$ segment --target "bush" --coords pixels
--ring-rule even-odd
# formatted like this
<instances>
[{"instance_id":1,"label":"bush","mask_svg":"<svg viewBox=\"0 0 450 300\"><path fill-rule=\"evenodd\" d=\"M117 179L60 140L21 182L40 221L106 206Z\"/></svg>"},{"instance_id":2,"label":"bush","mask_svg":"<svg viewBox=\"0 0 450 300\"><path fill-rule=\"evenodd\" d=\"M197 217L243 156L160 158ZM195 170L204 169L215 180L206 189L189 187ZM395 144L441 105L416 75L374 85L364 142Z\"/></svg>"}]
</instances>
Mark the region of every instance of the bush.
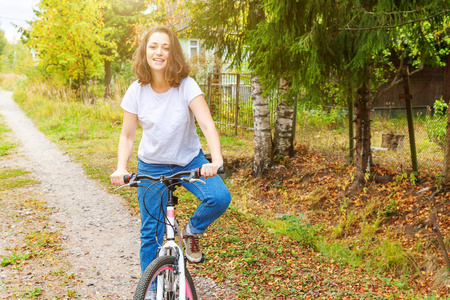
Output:
<instances>
[{"instance_id":1,"label":"bush","mask_svg":"<svg viewBox=\"0 0 450 300\"><path fill-rule=\"evenodd\" d=\"M342 107L334 106L330 108L317 107L317 109L306 111L308 110L302 110L298 120L301 125L302 123L309 126L307 127L327 129L333 130L339 128L344 127L346 120L347 112Z\"/></svg>"},{"instance_id":2,"label":"bush","mask_svg":"<svg viewBox=\"0 0 450 300\"><path fill-rule=\"evenodd\" d=\"M438 144L439 146L444 147L445 143L446 133L447 118L446 111L447 113L448 104L444 102L442 98L435 101L433 106L434 110L434 115L428 115L425 126L426 126L426 130L427 134L429 140Z\"/></svg>"}]
</instances>

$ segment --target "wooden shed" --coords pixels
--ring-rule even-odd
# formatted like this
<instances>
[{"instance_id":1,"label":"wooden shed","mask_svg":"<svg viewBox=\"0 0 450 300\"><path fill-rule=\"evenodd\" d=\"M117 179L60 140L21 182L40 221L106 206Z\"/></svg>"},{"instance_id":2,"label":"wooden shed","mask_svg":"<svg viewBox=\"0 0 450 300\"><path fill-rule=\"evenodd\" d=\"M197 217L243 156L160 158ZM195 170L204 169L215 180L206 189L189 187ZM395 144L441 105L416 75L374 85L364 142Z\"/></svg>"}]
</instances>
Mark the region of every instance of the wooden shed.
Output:
<instances>
[{"instance_id":1,"label":"wooden shed","mask_svg":"<svg viewBox=\"0 0 450 300\"><path fill-rule=\"evenodd\" d=\"M447 58L447 63L445 67L426 67L410 76L410 85L411 89L413 110L414 114L418 113L425 114L428 108L432 109L434 102L442 97L448 104L450 97L450 55ZM400 83L387 90L374 99L373 105L374 113L378 115L394 117L405 114L405 102L399 98L399 95L404 93L403 88L403 84Z\"/></svg>"}]
</instances>

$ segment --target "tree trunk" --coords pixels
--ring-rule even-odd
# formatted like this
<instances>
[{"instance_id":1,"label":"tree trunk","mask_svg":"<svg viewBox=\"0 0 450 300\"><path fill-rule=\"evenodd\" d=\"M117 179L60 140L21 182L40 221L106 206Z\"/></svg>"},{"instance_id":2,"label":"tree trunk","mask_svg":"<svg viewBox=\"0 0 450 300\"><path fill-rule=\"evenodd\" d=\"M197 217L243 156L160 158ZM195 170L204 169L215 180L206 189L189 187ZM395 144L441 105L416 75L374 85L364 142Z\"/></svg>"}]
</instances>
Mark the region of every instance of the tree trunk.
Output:
<instances>
[{"instance_id":1,"label":"tree trunk","mask_svg":"<svg viewBox=\"0 0 450 300\"><path fill-rule=\"evenodd\" d=\"M354 115L353 110L354 106L353 95L353 90L349 84L348 93L348 97L347 101L348 109L348 118L349 146L349 152L348 161L351 163L355 162L354 161L354 147L355 149L354 142L354 126L353 121Z\"/></svg>"},{"instance_id":2,"label":"tree trunk","mask_svg":"<svg viewBox=\"0 0 450 300\"><path fill-rule=\"evenodd\" d=\"M447 109L447 117L446 134L444 154L444 162L443 181L443 185L449 187L450 185L450 106ZM448 58L444 76L445 90L445 94L444 99L445 103L450 104L450 55Z\"/></svg>"},{"instance_id":3,"label":"tree trunk","mask_svg":"<svg viewBox=\"0 0 450 300\"><path fill-rule=\"evenodd\" d=\"M355 102L356 124L356 132L355 136L356 142L356 155L355 159L356 165L356 183L361 186L365 184L369 176L372 162L371 149L371 132L370 128L371 110L370 81L370 75L367 74L364 82L357 92L357 98Z\"/></svg>"},{"instance_id":4,"label":"tree trunk","mask_svg":"<svg viewBox=\"0 0 450 300\"><path fill-rule=\"evenodd\" d=\"M450 186L450 108L448 108L447 111L447 119L446 134L445 145L444 154L445 152L444 158L444 162L443 181L443 185L448 186Z\"/></svg>"},{"instance_id":5,"label":"tree trunk","mask_svg":"<svg viewBox=\"0 0 450 300\"><path fill-rule=\"evenodd\" d=\"M280 79L280 97L278 97L277 112L277 116L275 128L274 139L274 151L275 155L289 156L293 156L293 139L294 113L293 104L287 96L290 87L290 83L284 79Z\"/></svg>"},{"instance_id":6,"label":"tree trunk","mask_svg":"<svg viewBox=\"0 0 450 300\"><path fill-rule=\"evenodd\" d=\"M411 159L413 172L418 176L418 170L417 155L415 139L414 127L413 120L412 101L412 97L410 89L409 75L409 71L407 66L402 68L402 74L404 89L404 94L399 97L405 101L406 111L407 115L408 129L410 144Z\"/></svg>"},{"instance_id":7,"label":"tree trunk","mask_svg":"<svg viewBox=\"0 0 450 300\"><path fill-rule=\"evenodd\" d=\"M251 80L251 90L253 105L254 133L254 155L252 172L254 177L256 177L266 172L273 164L272 151L272 140L270 122L270 115L268 99L262 96L262 88L258 78L254 76Z\"/></svg>"},{"instance_id":8,"label":"tree trunk","mask_svg":"<svg viewBox=\"0 0 450 300\"><path fill-rule=\"evenodd\" d=\"M104 97L105 101L110 98L111 98L112 94L111 89L111 81L112 77L111 68L111 61L107 60L105 60L104 68L105 70L104 84L105 88Z\"/></svg>"}]
</instances>

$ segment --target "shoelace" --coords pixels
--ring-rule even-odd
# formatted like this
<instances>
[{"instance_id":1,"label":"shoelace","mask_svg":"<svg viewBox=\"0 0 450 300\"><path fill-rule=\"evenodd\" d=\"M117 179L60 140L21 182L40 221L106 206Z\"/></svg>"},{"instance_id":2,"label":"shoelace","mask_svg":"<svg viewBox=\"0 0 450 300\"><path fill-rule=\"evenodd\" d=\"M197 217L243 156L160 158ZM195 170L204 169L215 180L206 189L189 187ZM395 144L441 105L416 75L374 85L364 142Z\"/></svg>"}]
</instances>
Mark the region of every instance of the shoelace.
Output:
<instances>
[{"instance_id":1,"label":"shoelace","mask_svg":"<svg viewBox=\"0 0 450 300\"><path fill-rule=\"evenodd\" d=\"M199 238L195 236L189 236L191 235L185 237L191 240L190 245L191 254L192 253L196 253L200 252L199 243Z\"/></svg>"}]
</instances>

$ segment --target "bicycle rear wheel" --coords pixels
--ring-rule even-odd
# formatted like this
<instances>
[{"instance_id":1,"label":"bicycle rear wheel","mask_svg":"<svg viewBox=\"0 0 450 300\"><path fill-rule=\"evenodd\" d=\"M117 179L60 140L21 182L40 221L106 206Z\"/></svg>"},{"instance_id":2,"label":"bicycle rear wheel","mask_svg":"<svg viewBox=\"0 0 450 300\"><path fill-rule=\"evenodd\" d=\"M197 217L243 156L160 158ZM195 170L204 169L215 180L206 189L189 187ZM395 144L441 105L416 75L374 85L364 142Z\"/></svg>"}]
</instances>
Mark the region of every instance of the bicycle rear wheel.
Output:
<instances>
[{"instance_id":1,"label":"bicycle rear wheel","mask_svg":"<svg viewBox=\"0 0 450 300\"><path fill-rule=\"evenodd\" d=\"M174 274L174 267L175 257L171 256L163 256L155 259L145 270L139 282L134 295L134 300L144 300L148 290L156 288L157 284L157 281L162 280L162 284L159 285L163 287L163 299L166 300L179 299L179 275ZM197 300L197 296L192 278L187 269L185 269L186 291L186 300Z\"/></svg>"}]
</instances>

